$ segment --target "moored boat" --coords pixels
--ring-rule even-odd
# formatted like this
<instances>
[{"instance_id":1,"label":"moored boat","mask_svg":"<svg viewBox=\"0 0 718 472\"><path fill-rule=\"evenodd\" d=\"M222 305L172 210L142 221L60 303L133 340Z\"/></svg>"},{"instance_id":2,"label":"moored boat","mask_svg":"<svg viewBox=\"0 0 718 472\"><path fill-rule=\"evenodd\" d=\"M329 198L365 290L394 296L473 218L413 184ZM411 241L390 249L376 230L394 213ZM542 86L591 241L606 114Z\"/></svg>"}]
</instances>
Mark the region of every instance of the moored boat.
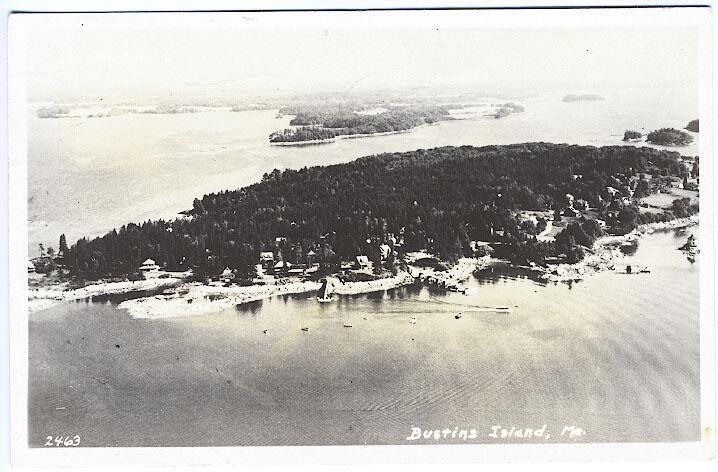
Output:
<instances>
[{"instance_id":1,"label":"moored boat","mask_svg":"<svg viewBox=\"0 0 718 472\"><path fill-rule=\"evenodd\" d=\"M328 280L325 278L321 280L322 285L320 289L317 297L317 301L321 303L330 303L333 299L331 293L331 285Z\"/></svg>"}]
</instances>

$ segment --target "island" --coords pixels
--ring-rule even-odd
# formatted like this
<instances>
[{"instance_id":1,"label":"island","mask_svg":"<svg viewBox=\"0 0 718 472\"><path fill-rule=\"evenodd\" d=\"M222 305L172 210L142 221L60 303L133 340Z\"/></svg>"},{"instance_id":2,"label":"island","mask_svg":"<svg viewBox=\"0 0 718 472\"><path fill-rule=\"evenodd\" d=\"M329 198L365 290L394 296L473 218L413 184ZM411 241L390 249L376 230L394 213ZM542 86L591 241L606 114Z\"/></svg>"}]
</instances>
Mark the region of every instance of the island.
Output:
<instances>
[{"instance_id":1,"label":"island","mask_svg":"<svg viewBox=\"0 0 718 472\"><path fill-rule=\"evenodd\" d=\"M284 107L278 111L280 115L295 114L289 124L299 128L290 128L270 134L269 139L270 143L279 143L328 142L338 137L354 137L387 134L406 131L422 125L431 124L441 120L449 119L449 107L436 105L431 106L415 105L394 105L387 109L381 109L376 113L364 111L366 107L326 104L321 106Z\"/></svg>"},{"instance_id":2,"label":"island","mask_svg":"<svg viewBox=\"0 0 718 472\"><path fill-rule=\"evenodd\" d=\"M450 290L462 290L461 280L497 259L550 277L582 277L587 267L599 270L607 266L602 244L653 228L696 223L698 200L679 196L656 208L643 208L645 200L659 193L664 200L676 184L687 189L698 177L678 153L646 147L620 146L595 147L562 144L528 143L511 145L446 147L364 157L345 164L267 172L259 182L236 190L209 194L195 200L191 209L172 221L153 220L138 224L130 223L95 239L82 238L70 246L61 235L59 251L41 248L43 255L28 266L28 271L45 274L44 282L30 287L33 299L70 299L131 290L145 290L188 282L184 292L206 300L217 298L236 304L280 293L294 293L318 290L320 279L333 281L336 293L358 293L390 288L419 280ZM161 303L162 297L140 309L155 313ZM185 308L192 303L183 295L168 296L173 300L180 298Z\"/></svg>"},{"instance_id":3,"label":"island","mask_svg":"<svg viewBox=\"0 0 718 472\"><path fill-rule=\"evenodd\" d=\"M61 118L70 116L71 110L69 107L63 106L46 106L38 109L36 113L38 118Z\"/></svg>"},{"instance_id":4,"label":"island","mask_svg":"<svg viewBox=\"0 0 718 472\"><path fill-rule=\"evenodd\" d=\"M524 107L515 103L507 103L500 105L498 105L496 111L488 115L498 119L506 117L514 113L519 113L524 111L525 109Z\"/></svg>"},{"instance_id":5,"label":"island","mask_svg":"<svg viewBox=\"0 0 718 472\"><path fill-rule=\"evenodd\" d=\"M649 143L667 146L684 146L693 142L693 137L684 131L671 128L661 128L661 129L649 132L646 139Z\"/></svg>"},{"instance_id":6,"label":"island","mask_svg":"<svg viewBox=\"0 0 718 472\"><path fill-rule=\"evenodd\" d=\"M577 95L569 94L563 97L563 102L569 103L574 102L597 101L601 101L605 99L602 96L593 94L589 94Z\"/></svg>"},{"instance_id":7,"label":"island","mask_svg":"<svg viewBox=\"0 0 718 472\"><path fill-rule=\"evenodd\" d=\"M699 121L699 119L691 120L686 126L685 129L689 131L698 133L699 131Z\"/></svg>"},{"instance_id":8,"label":"island","mask_svg":"<svg viewBox=\"0 0 718 472\"><path fill-rule=\"evenodd\" d=\"M641 132L630 130L626 130L624 134L623 141L628 142L634 141L639 141L641 140L643 136Z\"/></svg>"}]
</instances>

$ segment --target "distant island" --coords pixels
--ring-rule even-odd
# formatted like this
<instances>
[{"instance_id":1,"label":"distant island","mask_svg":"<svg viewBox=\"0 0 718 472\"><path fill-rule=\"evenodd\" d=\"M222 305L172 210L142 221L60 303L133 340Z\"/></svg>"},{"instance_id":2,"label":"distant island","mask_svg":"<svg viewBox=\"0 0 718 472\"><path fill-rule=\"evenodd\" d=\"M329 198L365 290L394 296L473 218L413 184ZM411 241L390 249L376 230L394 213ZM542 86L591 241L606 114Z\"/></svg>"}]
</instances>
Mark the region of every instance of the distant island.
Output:
<instances>
[{"instance_id":1,"label":"distant island","mask_svg":"<svg viewBox=\"0 0 718 472\"><path fill-rule=\"evenodd\" d=\"M72 110L68 107L62 106L49 106L39 108L36 113L38 118L57 118L68 117Z\"/></svg>"},{"instance_id":2,"label":"distant island","mask_svg":"<svg viewBox=\"0 0 718 472\"><path fill-rule=\"evenodd\" d=\"M700 120L697 119L690 121L685 128L686 130L698 133L699 131L699 121Z\"/></svg>"},{"instance_id":3,"label":"distant island","mask_svg":"<svg viewBox=\"0 0 718 472\"><path fill-rule=\"evenodd\" d=\"M573 263L581 260L596 240L606 233L624 235L642 224L688 217L699 210L688 198L676 199L671 207L660 212L640 212L639 199L691 176L678 153L646 147L619 146L601 147L538 143L500 146L448 147L366 157L344 164L278 171L265 174L260 182L237 190L214 193L195 200L187 216L170 221L159 220L127 225L94 239L82 238L69 248L61 237L62 263L70 277L80 280L96 280L111 277L139 277L143 261L170 271L191 271L194 278L215 277L230 267L236 280L251 283L259 264L270 260L279 276L291 267L314 272L314 277L341 273L347 261L372 267L376 275L397 273L406 254L423 250L445 262L485 254L489 250L497 257L522 265L545 266L550 259ZM551 226L561 229L552 238L538 238Z\"/></svg>"},{"instance_id":4,"label":"distant island","mask_svg":"<svg viewBox=\"0 0 718 472\"><path fill-rule=\"evenodd\" d=\"M577 95L569 94L563 97L563 101L568 103L572 102L595 101L600 101L605 99L602 96L593 94L589 94Z\"/></svg>"},{"instance_id":5,"label":"distant island","mask_svg":"<svg viewBox=\"0 0 718 472\"><path fill-rule=\"evenodd\" d=\"M339 105L314 107L305 106L296 108L284 107L280 110L280 114L295 114L289 124L301 127L274 132L269 137L270 143L299 143L309 141L327 141L340 136L374 135L404 131L423 125L432 123L442 120L449 119L449 108L445 106L424 106L420 105L400 106L394 106L376 113L363 113L362 109Z\"/></svg>"},{"instance_id":6,"label":"distant island","mask_svg":"<svg viewBox=\"0 0 718 472\"><path fill-rule=\"evenodd\" d=\"M627 142L632 141L639 141L641 140L643 136L641 132L630 130L626 130L624 134L623 141Z\"/></svg>"},{"instance_id":7,"label":"distant island","mask_svg":"<svg viewBox=\"0 0 718 472\"><path fill-rule=\"evenodd\" d=\"M495 112L489 115L497 119L503 118L515 113L523 112L525 109L524 107L515 103L506 103L499 106Z\"/></svg>"},{"instance_id":8,"label":"distant island","mask_svg":"<svg viewBox=\"0 0 718 472\"><path fill-rule=\"evenodd\" d=\"M693 137L684 131L671 128L662 128L648 133L646 140L650 143L667 146L684 146L693 142Z\"/></svg>"}]
</instances>

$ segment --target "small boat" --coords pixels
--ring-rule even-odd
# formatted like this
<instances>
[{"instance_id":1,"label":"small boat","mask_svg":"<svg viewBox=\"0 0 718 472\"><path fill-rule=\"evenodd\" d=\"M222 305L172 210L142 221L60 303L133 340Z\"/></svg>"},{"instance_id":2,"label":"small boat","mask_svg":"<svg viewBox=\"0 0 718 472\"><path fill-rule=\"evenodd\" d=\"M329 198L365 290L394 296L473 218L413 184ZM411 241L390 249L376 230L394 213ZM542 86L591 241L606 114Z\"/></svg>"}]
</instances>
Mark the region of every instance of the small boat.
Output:
<instances>
[{"instance_id":1,"label":"small boat","mask_svg":"<svg viewBox=\"0 0 718 472\"><path fill-rule=\"evenodd\" d=\"M349 322L345 322L344 321L343 326L343 327L348 328L350 328L354 326Z\"/></svg>"},{"instance_id":2,"label":"small boat","mask_svg":"<svg viewBox=\"0 0 718 472\"><path fill-rule=\"evenodd\" d=\"M264 334L268 334L269 330L268 329L264 329L263 332Z\"/></svg>"},{"instance_id":3,"label":"small boat","mask_svg":"<svg viewBox=\"0 0 718 472\"><path fill-rule=\"evenodd\" d=\"M510 312L511 310L511 308L507 306L496 306L495 308L496 312Z\"/></svg>"},{"instance_id":4,"label":"small boat","mask_svg":"<svg viewBox=\"0 0 718 472\"><path fill-rule=\"evenodd\" d=\"M410 318L409 322L412 324L416 324L417 323L417 319L414 315L414 317Z\"/></svg>"},{"instance_id":5,"label":"small boat","mask_svg":"<svg viewBox=\"0 0 718 472\"><path fill-rule=\"evenodd\" d=\"M306 332L310 331L310 328L308 327L302 327L301 330Z\"/></svg>"},{"instance_id":6,"label":"small boat","mask_svg":"<svg viewBox=\"0 0 718 472\"><path fill-rule=\"evenodd\" d=\"M321 280L322 285L319 291L319 295L317 297L317 301L321 303L330 303L333 299L331 295L331 285L326 278Z\"/></svg>"},{"instance_id":7,"label":"small boat","mask_svg":"<svg viewBox=\"0 0 718 472\"><path fill-rule=\"evenodd\" d=\"M459 313L455 315L455 319L457 319L457 320L461 318L462 317L462 313Z\"/></svg>"}]
</instances>

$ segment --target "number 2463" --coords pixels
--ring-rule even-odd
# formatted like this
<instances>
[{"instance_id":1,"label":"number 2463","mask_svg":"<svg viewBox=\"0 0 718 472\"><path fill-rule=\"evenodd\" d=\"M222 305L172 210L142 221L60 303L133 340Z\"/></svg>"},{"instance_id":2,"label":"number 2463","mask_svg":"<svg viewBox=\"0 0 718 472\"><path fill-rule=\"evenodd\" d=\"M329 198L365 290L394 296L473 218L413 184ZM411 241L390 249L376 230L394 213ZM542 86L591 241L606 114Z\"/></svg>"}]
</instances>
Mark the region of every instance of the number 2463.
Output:
<instances>
[{"instance_id":1,"label":"number 2463","mask_svg":"<svg viewBox=\"0 0 718 472\"><path fill-rule=\"evenodd\" d=\"M47 447L74 447L79 446L81 439L79 435L73 436L47 436L46 441L44 445Z\"/></svg>"}]
</instances>

